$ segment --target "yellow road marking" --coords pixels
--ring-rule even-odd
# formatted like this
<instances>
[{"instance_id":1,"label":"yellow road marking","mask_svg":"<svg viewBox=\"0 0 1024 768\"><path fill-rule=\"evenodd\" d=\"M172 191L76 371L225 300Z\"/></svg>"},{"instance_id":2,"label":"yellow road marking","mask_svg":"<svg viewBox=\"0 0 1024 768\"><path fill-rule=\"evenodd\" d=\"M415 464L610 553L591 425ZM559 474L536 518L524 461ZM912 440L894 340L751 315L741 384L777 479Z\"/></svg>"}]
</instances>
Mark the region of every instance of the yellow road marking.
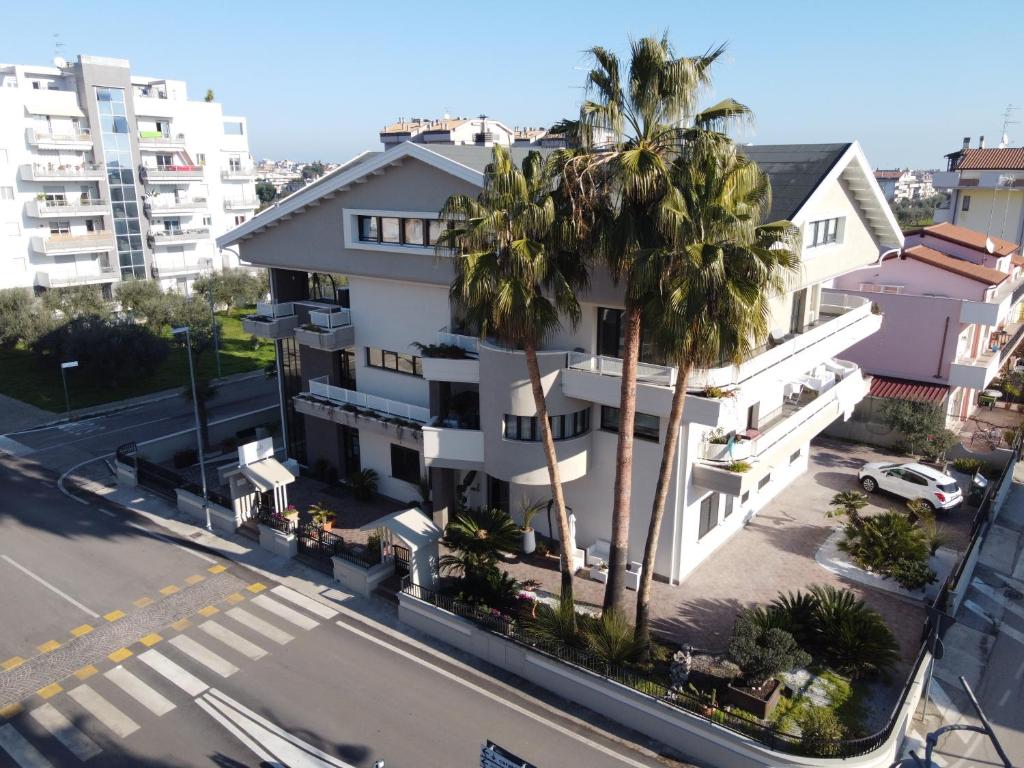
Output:
<instances>
[{"instance_id":1,"label":"yellow road marking","mask_svg":"<svg viewBox=\"0 0 1024 768\"><path fill-rule=\"evenodd\" d=\"M140 642L145 646L150 647L161 641L162 637L158 633L153 632L146 635L140 638Z\"/></svg>"},{"instance_id":2,"label":"yellow road marking","mask_svg":"<svg viewBox=\"0 0 1024 768\"><path fill-rule=\"evenodd\" d=\"M161 594L167 596L175 593L179 591L179 587L175 585L170 585L159 590Z\"/></svg>"},{"instance_id":3,"label":"yellow road marking","mask_svg":"<svg viewBox=\"0 0 1024 768\"><path fill-rule=\"evenodd\" d=\"M138 599L132 602L136 607L143 608L153 603L153 599L147 596Z\"/></svg>"},{"instance_id":4,"label":"yellow road marking","mask_svg":"<svg viewBox=\"0 0 1024 768\"><path fill-rule=\"evenodd\" d=\"M210 605L203 608L198 611L198 613L205 617L209 617L219 612L219 609L214 606Z\"/></svg>"},{"instance_id":5,"label":"yellow road marking","mask_svg":"<svg viewBox=\"0 0 1024 768\"><path fill-rule=\"evenodd\" d=\"M80 637L93 631L93 626L86 624L84 624L71 630L71 634L76 637Z\"/></svg>"},{"instance_id":6,"label":"yellow road marking","mask_svg":"<svg viewBox=\"0 0 1024 768\"><path fill-rule=\"evenodd\" d=\"M263 591L267 588L264 584L257 582L246 587L247 590L255 594Z\"/></svg>"},{"instance_id":7,"label":"yellow road marking","mask_svg":"<svg viewBox=\"0 0 1024 768\"><path fill-rule=\"evenodd\" d=\"M224 572L227 568L224 566L219 564L209 567L207 571L213 574L218 574Z\"/></svg>"},{"instance_id":8,"label":"yellow road marking","mask_svg":"<svg viewBox=\"0 0 1024 768\"><path fill-rule=\"evenodd\" d=\"M120 610L114 610L104 615L104 617L108 622L112 622L120 619L126 616L124 612Z\"/></svg>"},{"instance_id":9,"label":"yellow road marking","mask_svg":"<svg viewBox=\"0 0 1024 768\"><path fill-rule=\"evenodd\" d=\"M98 673L98 669L92 665L88 665L74 672L75 677L81 680L85 680Z\"/></svg>"},{"instance_id":10,"label":"yellow road marking","mask_svg":"<svg viewBox=\"0 0 1024 768\"><path fill-rule=\"evenodd\" d=\"M186 618L184 618L171 624L170 626L177 631L183 631L191 626L191 622Z\"/></svg>"},{"instance_id":11,"label":"yellow road marking","mask_svg":"<svg viewBox=\"0 0 1024 768\"><path fill-rule=\"evenodd\" d=\"M244 600L244 596L237 592L229 595L225 598L226 601L232 603L236 603L240 602Z\"/></svg>"},{"instance_id":12,"label":"yellow road marking","mask_svg":"<svg viewBox=\"0 0 1024 768\"><path fill-rule=\"evenodd\" d=\"M38 650L42 653L48 653L59 648L61 643L52 640L37 646Z\"/></svg>"},{"instance_id":13,"label":"yellow road marking","mask_svg":"<svg viewBox=\"0 0 1024 768\"><path fill-rule=\"evenodd\" d=\"M118 663L132 656L133 652L126 648L122 648L108 655L108 657L112 662Z\"/></svg>"},{"instance_id":14,"label":"yellow road marking","mask_svg":"<svg viewBox=\"0 0 1024 768\"><path fill-rule=\"evenodd\" d=\"M190 585L193 585L202 581L206 578L205 577L197 574L198 575L193 575L186 578L185 582Z\"/></svg>"},{"instance_id":15,"label":"yellow road marking","mask_svg":"<svg viewBox=\"0 0 1024 768\"><path fill-rule=\"evenodd\" d=\"M38 695L44 699L48 699L58 694L64 690L58 683L53 683L37 691Z\"/></svg>"},{"instance_id":16,"label":"yellow road marking","mask_svg":"<svg viewBox=\"0 0 1024 768\"><path fill-rule=\"evenodd\" d=\"M25 659L19 656L16 656L0 663L0 667L2 667L4 671L8 671L17 667L24 663Z\"/></svg>"},{"instance_id":17,"label":"yellow road marking","mask_svg":"<svg viewBox=\"0 0 1024 768\"><path fill-rule=\"evenodd\" d=\"M11 719L19 714L24 710L20 703L13 703L0 708L0 717L7 719Z\"/></svg>"}]
</instances>

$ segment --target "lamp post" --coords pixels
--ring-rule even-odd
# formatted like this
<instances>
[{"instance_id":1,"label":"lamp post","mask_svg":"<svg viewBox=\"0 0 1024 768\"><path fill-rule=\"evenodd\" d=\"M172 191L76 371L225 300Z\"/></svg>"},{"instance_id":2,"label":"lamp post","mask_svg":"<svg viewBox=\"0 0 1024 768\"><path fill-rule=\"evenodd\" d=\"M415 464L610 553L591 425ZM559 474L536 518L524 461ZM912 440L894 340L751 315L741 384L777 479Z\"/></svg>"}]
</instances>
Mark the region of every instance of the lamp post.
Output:
<instances>
[{"instance_id":1,"label":"lamp post","mask_svg":"<svg viewBox=\"0 0 1024 768\"><path fill-rule=\"evenodd\" d=\"M203 503L207 530L212 531L212 525L208 499L208 493L202 437L199 414L197 390L191 351L190 330L188 326L183 326L171 329L174 336L184 333L186 340L189 374L193 399L198 455L200 465Z\"/></svg>"},{"instance_id":2,"label":"lamp post","mask_svg":"<svg viewBox=\"0 0 1024 768\"><path fill-rule=\"evenodd\" d=\"M70 415L70 403L66 375L66 370L72 368L77 368L79 364L77 360L75 361L69 361L61 363L61 374L66 406L66 411L69 417Z\"/></svg>"}]
</instances>

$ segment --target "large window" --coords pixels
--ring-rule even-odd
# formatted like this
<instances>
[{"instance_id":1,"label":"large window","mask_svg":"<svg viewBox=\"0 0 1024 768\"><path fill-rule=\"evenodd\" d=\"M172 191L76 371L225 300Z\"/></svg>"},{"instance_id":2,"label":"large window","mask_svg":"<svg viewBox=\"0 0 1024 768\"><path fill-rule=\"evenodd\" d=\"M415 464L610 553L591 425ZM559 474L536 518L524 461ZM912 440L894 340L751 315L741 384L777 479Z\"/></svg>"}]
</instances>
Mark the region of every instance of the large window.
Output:
<instances>
[{"instance_id":1,"label":"large window","mask_svg":"<svg viewBox=\"0 0 1024 768\"><path fill-rule=\"evenodd\" d=\"M421 357L376 348L366 347L366 362L367 366L415 376L422 376Z\"/></svg>"},{"instance_id":2,"label":"large window","mask_svg":"<svg viewBox=\"0 0 1024 768\"><path fill-rule=\"evenodd\" d=\"M702 538L718 524L718 495L713 493L706 496L700 503L700 517L699 524L698 539Z\"/></svg>"},{"instance_id":3,"label":"large window","mask_svg":"<svg viewBox=\"0 0 1024 768\"><path fill-rule=\"evenodd\" d=\"M413 484L418 484L420 480L420 455L417 451L395 444L391 444L391 475L395 478Z\"/></svg>"},{"instance_id":4,"label":"large window","mask_svg":"<svg viewBox=\"0 0 1024 768\"><path fill-rule=\"evenodd\" d=\"M655 442L659 442L660 426L660 421L657 416L636 412L634 427L634 437L638 439L647 440ZM601 413L601 429L606 431L619 432L619 409L608 406L602 406Z\"/></svg>"},{"instance_id":5,"label":"large window","mask_svg":"<svg viewBox=\"0 0 1024 768\"><path fill-rule=\"evenodd\" d=\"M585 409L573 413L554 416L549 416L554 441L576 438L590 431L590 409ZM511 440L538 442L542 439L538 417L520 416L505 414L504 419L504 438Z\"/></svg>"},{"instance_id":6,"label":"large window","mask_svg":"<svg viewBox=\"0 0 1024 768\"><path fill-rule=\"evenodd\" d=\"M360 215L357 219L358 239L362 242L430 247L436 244L442 229L442 223L438 220L419 218L406 218L382 216Z\"/></svg>"},{"instance_id":7,"label":"large window","mask_svg":"<svg viewBox=\"0 0 1024 768\"><path fill-rule=\"evenodd\" d=\"M838 217L811 222L807 224L806 243L805 243L808 248L839 242L841 235L840 231L843 218Z\"/></svg>"},{"instance_id":8,"label":"large window","mask_svg":"<svg viewBox=\"0 0 1024 768\"><path fill-rule=\"evenodd\" d=\"M597 354L621 359L625 340L625 332L623 322L624 310L598 307ZM658 354L651 340L647 338L646 330L641 326L641 347L639 357L640 361L656 364L665 364L664 358Z\"/></svg>"}]
</instances>

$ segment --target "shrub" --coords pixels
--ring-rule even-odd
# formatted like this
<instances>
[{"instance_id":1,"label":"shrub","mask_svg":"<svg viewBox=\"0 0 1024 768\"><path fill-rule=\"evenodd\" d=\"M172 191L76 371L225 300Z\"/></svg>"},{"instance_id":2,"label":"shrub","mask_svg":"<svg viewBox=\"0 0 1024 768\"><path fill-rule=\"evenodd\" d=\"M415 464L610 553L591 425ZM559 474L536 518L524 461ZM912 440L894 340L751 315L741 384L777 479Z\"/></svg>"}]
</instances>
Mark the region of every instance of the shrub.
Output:
<instances>
[{"instance_id":1,"label":"shrub","mask_svg":"<svg viewBox=\"0 0 1024 768\"><path fill-rule=\"evenodd\" d=\"M577 647L581 644L580 627L582 617L577 614L574 601L570 595L560 595L554 607L546 603L537 604L535 618L527 627L527 631L530 636L543 644L572 646Z\"/></svg>"},{"instance_id":2,"label":"shrub","mask_svg":"<svg viewBox=\"0 0 1024 768\"><path fill-rule=\"evenodd\" d=\"M798 721L802 736L801 745L809 755L819 757L832 757L838 755L839 742L846 737L846 730L835 713L827 707L819 707L815 706L807 709L801 716Z\"/></svg>"},{"instance_id":3,"label":"shrub","mask_svg":"<svg viewBox=\"0 0 1024 768\"><path fill-rule=\"evenodd\" d=\"M972 474L980 470L983 464L980 460L968 457L962 457L953 461L953 465L955 469L961 472Z\"/></svg>"},{"instance_id":4,"label":"shrub","mask_svg":"<svg viewBox=\"0 0 1024 768\"><path fill-rule=\"evenodd\" d=\"M376 493L378 485L378 475L375 470L368 468L364 468L349 475L348 481L354 496L357 500L364 501L370 501Z\"/></svg>"},{"instance_id":5,"label":"shrub","mask_svg":"<svg viewBox=\"0 0 1024 768\"><path fill-rule=\"evenodd\" d=\"M589 651L596 657L607 664L621 666L637 660L645 649L645 643L635 636L635 628L621 613L613 609L604 610L600 620L585 621L583 628L583 637Z\"/></svg>"},{"instance_id":6,"label":"shrub","mask_svg":"<svg viewBox=\"0 0 1024 768\"><path fill-rule=\"evenodd\" d=\"M48 324L48 319L38 300L34 298L28 290L19 288L0 289L0 348L9 348L21 343L30 345L45 329Z\"/></svg>"},{"instance_id":7,"label":"shrub","mask_svg":"<svg viewBox=\"0 0 1024 768\"><path fill-rule=\"evenodd\" d=\"M934 437L948 431L945 427L945 414L942 408L930 403L904 400L887 399L883 402L881 416L886 425L903 436L903 447L908 453L920 455L930 452L948 439L949 435L942 435L942 440L929 447Z\"/></svg>"},{"instance_id":8,"label":"shrub","mask_svg":"<svg viewBox=\"0 0 1024 768\"><path fill-rule=\"evenodd\" d=\"M73 319L39 337L31 347L41 364L56 366L59 361L79 360L79 375L95 383L114 386L147 378L156 372L169 353L168 342L144 327L129 322L111 321L95 316L86 316Z\"/></svg>"},{"instance_id":9,"label":"shrub","mask_svg":"<svg viewBox=\"0 0 1024 768\"><path fill-rule=\"evenodd\" d=\"M812 657L798 646L792 634L776 627L765 627L762 614L753 614L748 610L740 613L736 620L728 649L728 655L743 671L752 687L758 687L776 674L809 664Z\"/></svg>"},{"instance_id":10,"label":"shrub","mask_svg":"<svg viewBox=\"0 0 1024 768\"><path fill-rule=\"evenodd\" d=\"M921 587L916 577L908 582L900 581L903 576L924 572L928 573L927 584L936 579L935 575L928 567L928 559L931 553L931 540L924 528L911 521L907 515L894 511L888 511L863 520L860 525L849 523L845 529L845 538L840 544L840 548L849 553L852 559L860 566L895 580L907 589L917 589ZM901 567L893 571L897 563L902 563Z\"/></svg>"},{"instance_id":11,"label":"shrub","mask_svg":"<svg viewBox=\"0 0 1024 768\"><path fill-rule=\"evenodd\" d=\"M180 469L192 466L196 464L198 460L197 449L189 448L175 452L172 459L174 467Z\"/></svg>"},{"instance_id":12,"label":"shrub","mask_svg":"<svg viewBox=\"0 0 1024 768\"><path fill-rule=\"evenodd\" d=\"M741 460L737 460L729 463L726 467L727 471L738 473L744 473L750 470L752 466L749 462Z\"/></svg>"},{"instance_id":13,"label":"shrub","mask_svg":"<svg viewBox=\"0 0 1024 768\"><path fill-rule=\"evenodd\" d=\"M770 605L766 613L768 618L766 623L789 632L801 647L807 650L814 649L816 628L816 598L810 593L798 591L779 595Z\"/></svg>"},{"instance_id":14,"label":"shrub","mask_svg":"<svg viewBox=\"0 0 1024 768\"><path fill-rule=\"evenodd\" d=\"M923 589L929 584L935 581L937 577L934 571L925 563L918 561L899 560L889 566L889 575L904 588L914 590Z\"/></svg>"},{"instance_id":15,"label":"shrub","mask_svg":"<svg viewBox=\"0 0 1024 768\"><path fill-rule=\"evenodd\" d=\"M418 350L422 357L431 358L458 359L472 359L470 354L465 350L457 345L444 343L438 344L423 344L417 342L411 345Z\"/></svg>"},{"instance_id":16,"label":"shrub","mask_svg":"<svg viewBox=\"0 0 1024 768\"><path fill-rule=\"evenodd\" d=\"M898 659L898 647L895 639L879 614L848 590L840 590L834 587L817 585L809 589L815 601L814 625L816 650L837 670L852 677L865 677L888 672Z\"/></svg>"}]
</instances>

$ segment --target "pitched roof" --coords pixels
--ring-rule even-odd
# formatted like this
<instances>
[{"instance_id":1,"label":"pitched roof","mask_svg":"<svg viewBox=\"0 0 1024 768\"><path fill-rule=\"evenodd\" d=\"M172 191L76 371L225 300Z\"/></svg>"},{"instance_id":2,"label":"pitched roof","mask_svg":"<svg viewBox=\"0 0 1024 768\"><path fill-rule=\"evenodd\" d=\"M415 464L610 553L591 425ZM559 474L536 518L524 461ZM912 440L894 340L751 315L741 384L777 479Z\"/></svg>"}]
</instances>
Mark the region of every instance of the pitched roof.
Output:
<instances>
[{"instance_id":1,"label":"pitched roof","mask_svg":"<svg viewBox=\"0 0 1024 768\"><path fill-rule=\"evenodd\" d=\"M1010 241L995 237L988 236L981 232L946 222L942 222L911 231L905 235L925 234L974 249L984 253L993 253L999 256L1009 255L1019 250L1021 246ZM986 240L991 240L994 245L994 251L988 251Z\"/></svg>"},{"instance_id":2,"label":"pitched roof","mask_svg":"<svg viewBox=\"0 0 1024 768\"><path fill-rule=\"evenodd\" d=\"M992 286L998 285L1009 277L1007 273L950 256L923 245L914 245L902 251L901 258L907 257L915 260L981 283Z\"/></svg>"},{"instance_id":3,"label":"pitched roof","mask_svg":"<svg viewBox=\"0 0 1024 768\"><path fill-rule=\"evenodd\" d=\"M753 145L741 147L741 151L769 175L772 189L772 206L768 216L769 221L792 219L852 144L846 143L827 144Z\"/></svg>"},{"instance_id":4,"label":"pitched roof","mask_svg":"<svg viewBox=\"0 0 1024 768\"><path fill-rule=\"evenodd\" d=\"M1016 148L979 148L963 150L953 155L959 155L956 166L956 170L1024 170L1024 147Z\"/></svg>"},{"instance_id":5,"label":"pitched roof","mask_svg":"<svg viewBox=\"0 0 1024 768\"><path fill-rule=\"evenodd\" d=\"M878 398L911 400L927 402L940 403L947 397L949 387L945 385L930 384L895 378L872 375L870 384L869 395Z\"/></svg>"},{"instance_id":6,"label":"pitched roof","mask_svg":"<svg viewBox=\"0 0 1024 768\"><path fill-rule=\"evenodd\" d=\"M484 173L486 166L493 161L493 147L478 145L437 145L431 144L424 147L427 151L435 153L480 173ZM510 146L505 148L509 151L513 163L520 164L530 151L537 151L543 156L550 154L552 149L529 146L523 147Z\"/></svg>"},{"instance_id":7,"label":"pitched roof","mask_svg":"<svg viewBox=\"0 0 1024 768\"><path fill-rule=\"evenodd\" d=\"M874 173L875 178L881 180L897 180L901 178L903 174L903 172L899 170L875 170Z\"/></svg>"}]
</instances>

